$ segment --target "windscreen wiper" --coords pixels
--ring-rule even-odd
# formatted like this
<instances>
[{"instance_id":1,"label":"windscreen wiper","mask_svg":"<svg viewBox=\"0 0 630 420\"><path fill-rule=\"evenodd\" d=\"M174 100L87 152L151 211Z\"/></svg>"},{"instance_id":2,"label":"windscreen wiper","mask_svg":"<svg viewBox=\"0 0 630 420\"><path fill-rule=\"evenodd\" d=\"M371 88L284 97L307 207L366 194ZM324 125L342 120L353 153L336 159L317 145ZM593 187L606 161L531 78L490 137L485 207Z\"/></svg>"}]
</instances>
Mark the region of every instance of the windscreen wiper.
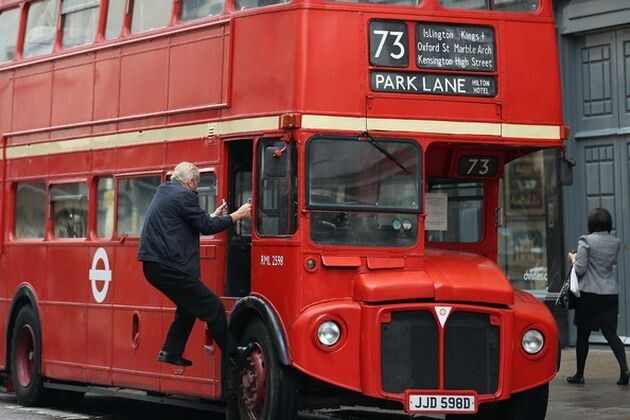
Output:
<instances>
[{"instance_id":1,"label":"windscreen wiper","mask_svg":"<svg viewBox=\"0 0 630 420\"><path fill-rule=\"evenodd\" d=\"M364 138L375 148L378 150L389 159L402 169L406 174L411 174L407 168L380 143L376 140L372 138L370 134L366 131L361 136L360 134L359 139Z\"/></svg>"}]
</instances>

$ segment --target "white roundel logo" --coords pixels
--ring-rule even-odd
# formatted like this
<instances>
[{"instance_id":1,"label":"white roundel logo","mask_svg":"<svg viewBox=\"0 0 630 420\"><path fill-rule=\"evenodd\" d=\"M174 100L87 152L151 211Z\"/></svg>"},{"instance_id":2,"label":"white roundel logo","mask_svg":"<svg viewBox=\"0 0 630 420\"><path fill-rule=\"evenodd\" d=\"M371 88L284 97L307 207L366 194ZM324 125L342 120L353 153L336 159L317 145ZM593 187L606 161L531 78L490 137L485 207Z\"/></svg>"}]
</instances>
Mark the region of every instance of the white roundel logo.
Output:
<instances>
[{"instance_id":1,"label":"white roundel logo","mask_svg":"<svg viewBox=\"0 0 630 420\"><path fill-rule=\"evenodd\" d=\"M108 291L109 283L112 277L112 273L110 269L107 252L102 247L97 249L93 257L91 269L89 271L89 278L93 295L96 302L101 303L105 300ZM100 261L105 268L98 268Z\"/></svg>"}]
</instances>

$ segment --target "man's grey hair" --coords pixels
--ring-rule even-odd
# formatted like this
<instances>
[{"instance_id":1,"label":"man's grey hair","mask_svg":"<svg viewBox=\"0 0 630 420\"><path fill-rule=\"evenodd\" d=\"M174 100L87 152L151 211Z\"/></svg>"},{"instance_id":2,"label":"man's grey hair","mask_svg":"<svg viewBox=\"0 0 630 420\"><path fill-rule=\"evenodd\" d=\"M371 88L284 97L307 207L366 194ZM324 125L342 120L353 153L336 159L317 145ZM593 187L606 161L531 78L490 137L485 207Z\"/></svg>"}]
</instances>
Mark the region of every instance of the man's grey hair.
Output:
<instances>
[{"instance_id":1,"label":"man's grey hair","mask_svg":"<svg viewBox=\"0 0 630 420\"><path fill-rule=\"evenodd\" d=\"M180 162L175 168L171 180L185 186L188 182L198 180L199 178L199 171L197 167L193 164L189 162Z\"/></svg>"}]
</instances>

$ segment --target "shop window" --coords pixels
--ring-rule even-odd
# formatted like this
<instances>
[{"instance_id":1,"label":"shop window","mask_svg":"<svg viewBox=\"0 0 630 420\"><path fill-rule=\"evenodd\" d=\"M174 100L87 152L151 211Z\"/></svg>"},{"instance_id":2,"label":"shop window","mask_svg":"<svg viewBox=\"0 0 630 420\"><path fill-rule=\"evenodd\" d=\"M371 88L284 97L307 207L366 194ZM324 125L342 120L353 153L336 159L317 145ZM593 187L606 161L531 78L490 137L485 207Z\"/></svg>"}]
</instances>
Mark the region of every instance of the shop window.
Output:
<instances>
[{"instance_id":1,"label":"shop window","mask_svg":"<svg viewBox=\"0 0 630 420\"><path fill-rule=\"evenodd\" d=\"M87 228L88 202L88 192L86 183L81 182L77 183L59 184L52 186L50 191L51 209L53 220L53 233L56 238L86 238Z\"/></svg>"},{"instance_id":2,"label":"shop window","mask_svg":"<svg viewBox=\"0 0 630 420\"><path fill-rule=\"evenodd\" d=\"M13 8L0 13L0 63L13 60L16 50L20 14L18 8Z\"/></svg>"},{"instance_id":3,"label":"shop window","mask_svg":"<svg viewBox=\"0 0 630 420\"><path fill-rule=\"evenodd\" d=\"M107 9L107 13L105 33L105 39L111 39L119 37L122 33L123 26L125 13L125 6L126 0L109 0Z\"/></svg>"},{"instance_id":4,"label":"shop window","mask_svg":"<svg viewBox=\"0 0 630 420\"><path fill-rule=\"evenodd\" d=\"M112 238L113 234L114 218L114 183L112 178L102 178L98 180L97 195L97 221L96 219L97 236L103 238Z\"/></svg>"},{"instance_id":5,"label":"shop window","mask_svg":"<svg viewBox=\"0 0 630 420\"><path fill-rule=\"evenodd\" d=\"M471 181L430 179L426 201L427 218L425 224L425 228L427 232L427 240L435 242L462 242L475 243L481 240L483 229L483 184L478 181Z\"/></svg>"},{"instance_id":6,"label":"shop window","mask_svg":"<svg viewBox=\"0 0 630 420\"><path fill-rule=\"evenodd\" d=\"M61 13L63 21L62 48L68 48L88 44L94 41L98 24L99 6L100 0L63 0Z\"/></svg>"},{"instance_id":7,"label":"shop window","mask_svg":"<svg viewBox=\"0 0 630 420\"><path fill-rule=\"evenodd\" d=\"M225 0L181 0L181 7L179 17L180 21L187 21L220 14L224 10Z\"/></svg>"},{"instance_id":8,"label":"shop window","mask_svg":"<svg viewBox=\"0 0 630 420\"><path fill-rule=\"evenodd\" d=\"M23 54L24 57L30 57L50 53L53 51L57 20L58 0L41 0L30 4L28 11L27 21Z\"/></svg>"},{"instance_id":9,"label":"shop window","mask_svg":"<svg viewBox=\"0 0 630 420\"><path fill-rule=\"evenodd\" d=\"M505 211L505 223L498 231L499 248L498 261L512 283L516 288L528 290L545 290L548 284L547 243L547 228L545 204L545 185L544 156L543 152L537 152L510 162L505 168L505 173L501 188L500 200ZM554 182L548 181L550 186Z\"/></svg>"},{"instance_id":10,"label":"shop window","mask_svg":"<svg viewBox=\"0 0 630 420\"><path fill-rule=\"evenodd\" d=\"M15 200L15 225L14 227L15 237L19 239L36 238L44 238L45 228L46 200L46 191L44 182L27 182L17 184Z\"/></svg>"},{"instance_id":11,"label":"shop window","mask_svg":"<svg viewBox=\"0 0 630 420\"><path fill-rule=\"evenodd\" d=\"M131 29L131 33L138 33L167 26L170 20L172 8L172 0L134 0L133 3Z\"/></svg>"},{"instance_id":12,"label":"shop window","mask_svg":"<svg viewBox=\"0 0 630 420\"><path fill-rule=\"evenodd\" d=\"M117 231L119 235L139 235L142 228L148 207L161 181L161 176L144 177L123 179L118 180L117 223Z\"/></svg>"}]
</instances>

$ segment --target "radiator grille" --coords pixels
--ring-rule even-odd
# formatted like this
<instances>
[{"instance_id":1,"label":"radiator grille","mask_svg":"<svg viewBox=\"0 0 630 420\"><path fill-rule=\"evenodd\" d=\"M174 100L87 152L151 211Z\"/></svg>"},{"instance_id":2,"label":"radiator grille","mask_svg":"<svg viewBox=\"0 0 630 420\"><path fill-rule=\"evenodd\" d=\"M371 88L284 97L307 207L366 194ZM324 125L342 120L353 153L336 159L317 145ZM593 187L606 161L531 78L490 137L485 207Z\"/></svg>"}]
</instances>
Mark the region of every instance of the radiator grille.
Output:
<instances>
[{"instance_id":1,"label":"radiator grille","mask_svg":"<svg viewBox=\"0 0 630 420\"><path fill-rule=\"evenodd\" d=\"M434 389L438 387L438 329L433 317L428 311L402 311L392 313L391 322L383 323L381 327L381 365L382 387L386 392L399 393L411 388L418 389Z\"/></svg>"},{"instance_id":2,"label":"radiator grille","mask_svg":"<svg viewBox=\"0 0 630 420\"><path fill-rule=\"evenodd\" d=\"M382 387L385 392L401 393L408 389L439 389L439 332L437 323L431 311L419 311L400 311L391 313L391 321L381 324L381 369ZM455 311L449 318L445 326L443 347L444 355L444 388L451 390L474 390L480 394L491 394L497 390L500 348L499 327L490 324L490 315L481 313Z\"/></svg>"},{"instance_id":3,"label":"radiator grille","mask_svg":"<svg viewBox=\"0 0 630 420\"><path fill-rule=\"evenodd\" d=\"M445 389L474 389L480 394L493 393L497 390L500 348L499 344L499 327L490 325L488 314L465 312L455 312L450 317L446 325L444 346L445 350L444 358L445 364L444 381Z\"/></svg>"}]
</instances>

